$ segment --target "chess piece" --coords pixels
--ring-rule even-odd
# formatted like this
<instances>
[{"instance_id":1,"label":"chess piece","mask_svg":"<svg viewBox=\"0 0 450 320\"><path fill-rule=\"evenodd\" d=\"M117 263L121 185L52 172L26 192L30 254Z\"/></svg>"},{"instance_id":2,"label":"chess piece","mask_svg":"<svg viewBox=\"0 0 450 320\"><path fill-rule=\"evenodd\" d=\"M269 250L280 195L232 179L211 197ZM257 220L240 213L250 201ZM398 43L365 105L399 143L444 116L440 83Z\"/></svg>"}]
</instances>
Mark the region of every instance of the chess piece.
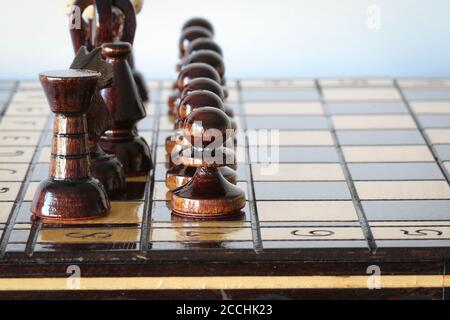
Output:
<instances>
[{"instance_id":1,"label":"chess piece","mask_svg":"<svg viewBox=\"0 0 450 320\"><path fill-rule=\"evenodd\" d=\"M103 99L100 94L100 90L112 84L113 73L112 66L101 58L101 48L95 48L89 54L84 46L80 48L70 67L72 69L79 69L90 70L99 72L101 76L97 83L97 87L87 113L88 135L88 144L90 156L90 165L91 175L96 178L102 183L106 190L110 199L114 199L122 196L126 192L125 173L122 165L114 155L105 153L99 145L99 141L102 134L112 126L112 119L109 111Z\"/></svg>"},{"instance_id":2,"label":"chess piece","mask_svg":"<svg viewBox=\"0 0 450 320\"><path fill-rule=\"evenodd\" d=\"M39 218L58 220L75 220L90 219L106 215L110 209L110 205L106 191L101 183L90 175L89 164L89 156L86 137L86 129L87 125L86 114L93 96L97 87L97 82L100 77L100 73L86 70L64 70L41 73L39 77L51 109L55 114L53 129L52 152L50 163L50 176L41 182L38 187L31 205L31 210L34 215Z\"/></svg>"},{"instance_id":3,"label":"chess piece","mask_svg":"<svg viewBox=\"0 0 450 320\"><path fill-rule=\"evenodd\" d=\"M118 41L133 44L136 27L136 13L135 8L139 10L142 6L142 1L116 0L75 0L73 4L79 7L82 12L90 8L92 12L89 20L80 19L80 28L71 28L70 31L75 52L83 45L87 47L89 51L106 43ZM130 55L129 62L133 71L133 76L138 87L142 101L148 101L149 97L142 74L135 70L132 55ZM73 11L70 17L71 21L77 18L73 15L77 12Z\"/></svg>"},{"instance_id":4,"label":"chess piece","mask_svg":"<svg viewBox=\"0 0 450 320\"><path fill-rule=\"evenodd\" d=\"M223 106L222 101L219 96L209 91L203 90L196 90L187 95L180 104L179 109L179 119L177 123L179 128L170 139L166 139L166 150L171 156L176 157L179 152L185 147L190 147L189 143L182 135L183 124L186 117L194 111L194 110L206 107L211 107L223 110ZM178 164L169 169L166 174L166 185L170 191L187 183L191 179L197 168L190 166L186 166L182 164ZM235 171L229 167L226 166L219 169L224 177L231 183L235 184L237 180L237 176ZM175 150L176 142L180 147Z\"/></svg>"},{"instance_id":5,"label":"chess piece","mask_svg":"<svg viewBox=\"0 0 450 320\"><path fill-rule=\"evenodd\" d=\"M171 154L178 138L178 131L183 128L183 123L187 116L195 109L207 106L214 107L219 109L224 110L222 99L218 96L212 92L204 90L196 90L185 96L179 105L177 113L178 117L175 123L175 132L170 136L166 139L165 144L166 153Z\"/></svg>"},{"instance_id":6,"label":"chess piece","mask_svg":"<svg viewBox=\"0 0 450 320\"><path fill-rule=\"evenodd\" d=\"M111 87L103 89L101 93L112 116L113 120L113 125L111 129L106 131L101 138L100 145L107 153L115 154L124 167L126 176L140 176L147 175L152 167L152 162L150 153L150 149L144 138L140 137L136 126L137 122L146 116L146 112L134 81L127 59L131 51L131 44L122 42L115 42L102 45L102 54L113 67L114 80Z\"/></svg>"},{"instance_id":7,"label":"chess piece","mask_svg":"<svg viewBox=\"0 0 450 320\"><path fill-rule=\"evenodd\" d=\"M192 26L194 27L189 27L183 30L179 40L179 57L180 59L184 57L186 49L190 43L192 41L198 38L213 38L213 35L209 30L202 27Z\"/></svg>"},{"instance_id":8,"label":"chess piece","mask_svg":"<svg viewBox=\"0 0 450 320\"><path fill-rule=\"evenodd\" d=\"M221 79L221 84L224 85L225 83L224 74L225 76L225 68L223 60L221 55L214 51L210 50L199 50L185 57L181 63L181 64L177 65L177 71L180 72L183 65L187 65L193 63L205 63L211 66L218 72Z\"/></svg>"},{"instance_id":9,"label":"chess piece","mask_svg":"<svg viewBox=\"0 0 450 320\"><path fill-rule=\"evenodd\" d=\"M219 83L221 79L219 74L214 68L207 64L203 63L191 63L183 67L179 73L176 83L177 88L180 92L192 79L203 77L209 78Z\"/></svg>"},{"instance_id":10,"label":"chess piece","mask_svg":"<svg viewBox=\"0 0 450 320\"><path fill-rule=\"evenodd\" d=\"M205 18L197 17L193 17L184 23L182 27L182 31L190 27L202 27L208 30L214 35L214 28L212 24L207 20Z\"/></svg>"},{"instance_id":11,"label":"chess piece","mask_svg":"<svg viewBox=\"0 0 450 320\"><path fill-rule=\"evenodd\" d=\"M224 94L221 86L215 81L205 77L196 78L192 79L189 83L185 85L181 92L173 104L174 112L175 116L178 117L178 107L182 99L187 96L191 92L197 90L205 90L210 91L214 93L219 96L222 101L224 100Z\"/></svg>"},{"instance_id":12,"label":"chess piece","mask_svg":"<svg viewBox=\"0 0 450 320\"><path fill-rule=\"evenodd\" d=\"M175 83L175 89L173 93L169 95L168 100L168 113L173 116L174 110L177 106L175 103L179 96L182 89L193 79L202 77L211 79L219 83L220 81L220 76L214 68L204 63L193 63L183 67L179 73L177 79Z\"/></svg>"},{"instance_id":13,"label":"chess piece","mask_svg":"<svg viewBox=\"0 0 450 320\"><path fill-rule=\"evenodd\" d=\"M218 144L219 140L226 141L227 133L231 128L231 124L227 115L222 111L216 108L204 107L196 110L190 114L184 123L183 135L193 146L183 153L181 160L183 165L197 167L195 174L187 184L173 191L171 206L174 214L187 217L202 218L214 218L238 214L245 205L245 195L243 191L226 180L218 169L225 165L234 152Z\"/></svg>"},{"instance_id":14,"label":"chess piece","mask_svg":"<svg viewBox=\"0 0 450 320\"><path fill-rule=\"evenodd\" d=\"M188 56L200 50L211 50L217 53L221 56L223 57L223 53L221 48L213 39L209 38L197 38L189 43L188 47L186 49L186 56Z\"/></svg>"}]
</instances>

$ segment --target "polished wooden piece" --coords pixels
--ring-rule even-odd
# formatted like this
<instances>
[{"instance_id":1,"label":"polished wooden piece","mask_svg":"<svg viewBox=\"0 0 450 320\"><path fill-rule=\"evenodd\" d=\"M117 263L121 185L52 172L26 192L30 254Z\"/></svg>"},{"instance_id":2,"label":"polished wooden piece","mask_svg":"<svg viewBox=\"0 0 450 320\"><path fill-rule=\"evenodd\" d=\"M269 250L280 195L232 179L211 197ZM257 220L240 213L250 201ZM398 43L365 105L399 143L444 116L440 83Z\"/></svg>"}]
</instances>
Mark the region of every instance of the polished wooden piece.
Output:
<instances>
[{"instance_id":1,"label":"polished wooden piece","mask_svg":"<svg viewBox=\"0 0 450 320\"><path fill-rule=\"evenodd\" d=\"M39 218L58 220L71 220L90 219L106 215L111 209L106 191L101 183L90 175L89 162L89 152L87 144L87 122L86 115L97 86L100 73L86 70L63 70L41 73L39 77L51 109L55 114L53 128L52 153L50 163L50 176L38 185L31 207L32 213Z\"/></svg>"},{"instance_id":2,"label":"polished wooden piece","mask_svg":"<svg viewBox=\"0 0 450 320\"><path fill-rule=\"evenodd\" d=\"M193 111L186 119L184 123L183 136L193 145L182 155L181 160L184 165L198 167L192 179L185 185L173 191L171 206L174 214L187 217L202 218L214 218L238 214L245 205L245 195L243 191L226 180L218 169L225 166L228 161L234 156L233 151L226 148L215 139L220 137L222 141L226 141L228 135L231 130L231 124L227 115L219 109L210 107L204 107Z\"/></svg>"},{"instance_id":3,"label":"polished wooden piece","mask_svg":"<svg viewBox=\"0 0 450 320\"><path fill-rule=\"evenodd\" d=\"M176 80L174 90L169 96L167 101L168 105L168 112L171 116L175 113L174 110L176 106L175 103L178 98L179 98L181 90L195 78L208 78L217 82L220 83L221 78L217 71L209 65L204 63L193 63L183 67L180 71Z\"/></svg>"},{"instance_id":4,"label":"polished wooden piece","mask_svg":"<svg viewBox=\"0 0 450 320\"><path fill-rule=\"evenodd\" d=\"M82 19L80 28L71 28L70 32L74 49L76 53L81 46L85 46L90 50L100 46L105 43L118 41L133 44L136 30L136 16L135 7L140 8L143 3L131 2L128 0L75 0L74 5L78 6L82 12L91 5L95 10L92 20L85 21ZM131 53L129 58L129 62L133 72L133 76L138 87L140 96L143 101L149 101L149 95L145 85L145 81L143 75L134 68L134 60ZM72 15L69 19L75 19Z\"/></svg>"},{"instance_id":5,"label":"polished wooden piece","mask_svg":"<svg viewBox=\"0 0 450 320\"><path fill-rule=\"evenodd\" d=\"M129 65L127 59L131 51L131 44L122 42L117 42L102 45L102 54L113 67L114 77L113 84L108 88L103 89L101 93L112 116L113 120L113 125L111 129L106 131L101 138L100 145L107 153L115 154L123 165L126 176L138 176L147 175L152 167L152 163L150 149L145 139L138 135L138 131L136 126L137 122L146 116L145 108L140 97Z\"/></svg>"},{"instance_id":6,"label":"polished wooden piece","mask_svg":"<svg viewBox=\"0 0 450 320\"><path fill-rule=\"evenodd\" d=\"M182 134L183 124L188 115L197 109L208 107L213 107L222 110L224 110L222 99L213 92L205 90L195 90L186 95L179 105L179 118L176 123L178 127L174 134L166 139L166 150L170 156L177 157L176 153L180 151L183 148L176 148L176 144L189 147L189 141L181 142L180 139L184 139ZM185 184L193 177L195 171L195 167L187 167L182 164L178 164L169 169L166 174L166 185L170 191ZM235 184L237 180L236 172L227 166L219 169L227 180Z\"/></svg>"},{"instance_id":7,"label":"polished wooden piece","mask_svg":"<svg viewBox=\"0 0 450 320\"><path fill-rule=\"evenodd\" d=\"M104 186L110 199L118 198L125 194L126 190L125 175L123 167L115 155L105 153L98 143L102 134L112 126L112 117L101 96L99 90L111 85L113 75L112 66L101 58L101 48L94 48L89 54L84 46L80 48L70 67L72 69L79 69L96 71L100 73L101 77L97 83L97 87L87 113L88 135L88 144L90 156L90 165L91 175L99 180Z\"/></svg>"},{"instance_id":8,"label":"polished wooden piece","mask_svg":"<svg viewBox=\"0 0 450 320\"><path fill-rule=\"evenodd\" d=\"M197 27L201 27L205 28L211 32L214 36L214 28L211 22L204 18L200 17L193 17L188 20L183 24L182 29L183 30L187 29L187 28L196 26Z\"/></svg>"},{"instance_id":9,"label":"polished wooden piece","mask_svg":"<svg viewBox=\"0 0 450 320\"><path fill-rule=\"evenodd\" d=\"M186 49L186 56L187 56L200 50L211 50L217 53L221 56L223 57L223 52L221 48L213 39L209 38L197 38L189 43L188 47Z\"/></svg>"},{"instance_id":10,"label":"polished wooden piece","mask_svg":"<svg viewBox=\"0 0 450 320\"><path fill-rule=\"evenodd\" d=\"M181 35L179 39L179 57L180 59L184 57L185 55L186 50L190 43L192 41L199 38L213 38L213 34L207 29L202 27L194 26L187 28L183 30Z\"/></svg>"},{"instance_id":11,"label":"polished wooden piece","mask_svg":"<svg viewBox=\"0 0 450 320\"><path fill-rule=\"evenodd\" d=\"M214 51L210 50L199 50L185 57L181 63L181 64L177 65L177 71L181 70L182 66L187 65L193 63L205 63L211 66L218 72L221 79L221 84L225 83L224 77L225 75L225 66L221 55Z\"/></svg>"}]
</instances>

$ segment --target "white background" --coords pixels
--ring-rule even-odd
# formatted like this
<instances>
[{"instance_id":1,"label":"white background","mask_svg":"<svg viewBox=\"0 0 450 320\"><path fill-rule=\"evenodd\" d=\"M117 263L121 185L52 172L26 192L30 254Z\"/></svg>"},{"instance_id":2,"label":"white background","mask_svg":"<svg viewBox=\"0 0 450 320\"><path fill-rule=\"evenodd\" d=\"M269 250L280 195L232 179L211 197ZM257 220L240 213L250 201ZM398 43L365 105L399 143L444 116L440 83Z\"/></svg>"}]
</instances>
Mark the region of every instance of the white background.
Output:
<instances>
[{"instance_id":1,"label":"white background","mask_svg":"<svg viewBox=\"0 0 450 320\"><path fill-rule=\"evenodd\" d=\"M450 76L450 1L445 0L225 0L145 0L144 8L138 17L138 28L135 44L136 65L149 78L173 78L177 52L177 42L182 22L192 16L203 16L212 20L217 32L216 40L224 47L228 78L243 77L252 78L363 76ZM69 67L73 54L68 29L68 19L65 14L65 0L17 0L11 1L1 0L0 34L2 43L0 66L0 79L34 79L39 71ZM377 5L381 11L380 30L372 30L367 27L367 7Z\"/></svg>"}]
</instances>

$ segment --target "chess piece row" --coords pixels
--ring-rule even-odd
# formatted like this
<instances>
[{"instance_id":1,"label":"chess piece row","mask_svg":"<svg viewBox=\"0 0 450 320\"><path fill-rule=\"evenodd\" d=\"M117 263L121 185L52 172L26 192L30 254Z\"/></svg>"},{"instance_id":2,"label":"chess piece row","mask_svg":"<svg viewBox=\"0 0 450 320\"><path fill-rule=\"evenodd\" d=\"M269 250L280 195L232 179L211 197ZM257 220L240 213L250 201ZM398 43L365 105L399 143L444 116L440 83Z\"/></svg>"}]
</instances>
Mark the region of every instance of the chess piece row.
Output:
<instances>
[{"instance_id":1,"label":"chess piece row","mask_svg":"<svg viewBox=\"0 0 450 320\"><path fill-rule=\"evenodd\" d=\"M237 181L234 147L236 124L232 119L233 111L225 105L227 94L222 48L214 41L214 29L210 22L202 18L193 18L184 23L179 43L179 62L175 68L179 72L171 94L168 99L168 111L174 121L174 133L166 139L166 148L171 160L171 165L166 174L166 186L172 191L171 206L174 214L185 217L202 218L214 218L238 214L245 205L245 193L235 185Z\"/></svg>"},{"instance_id":2,"label":"chess piece row","mask_svg":"<svg viewBox=\"0 0 450 320\"><path fill-rule=\"evenodd\" d=\"M90 219L106 215L110 208L109 199L124 197L126 192L126 177L143 176L148 174L152 167L149 145L138 133L137 122L146 116L146 111L136 84L136 76L129 65L135 29L135 13L134 8L129 0L102 1L98 0L75 0L72 4L84 10L90 6L97 12L93 15L98 18L98 23L83 23L80 29L71 29L73 44L77 54L69 70L42 72L39 77L51 109L54 114L53 133L49 177L40 183L32 203L31 210L36 217L57 220L71 220ZM123 16L122 21L115 17L115 8L119 8ZM124 30L120 38L115 32L116 29ZM119 20L122 26L116 26Z\"/></svg>"}]
</instances>

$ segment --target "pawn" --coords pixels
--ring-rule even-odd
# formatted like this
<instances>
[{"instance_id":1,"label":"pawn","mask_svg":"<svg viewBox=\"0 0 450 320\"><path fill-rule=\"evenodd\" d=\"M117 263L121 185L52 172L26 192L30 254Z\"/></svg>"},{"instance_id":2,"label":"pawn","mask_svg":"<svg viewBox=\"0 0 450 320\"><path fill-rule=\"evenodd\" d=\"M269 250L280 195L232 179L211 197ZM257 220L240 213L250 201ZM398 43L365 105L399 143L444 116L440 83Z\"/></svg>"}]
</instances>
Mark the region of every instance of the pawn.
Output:
<instances>
[{"instance_id":1,"label":"pawn","mask_svg":"<svg viewBox=\"0 0 450 320\"><path fill-rule=\"evenodd\" d=\"M55 113L49 177L41 182L38 187L31 205L31 210L35 217L46 219L65 221L89 219L105 216L110 210L110 203L105 189L99 181L91 176L89 166L90 162L87 141L87 123L86 114L100 78L100 73L87 70L63 70L41 73L39 77L52 112Z\"/></svg>"},{"instance_id":2,"label":"pawn","mask_svg":"<svg viewBox=\"0 0 450 320\"><path fill-rule=\"evenodd\" d=\"M188 84L184 87L180 94L180 98L175 101L175 106L179 105L180 102L186 95L195 90L207 90L212 92L219 96L223 102L225 98L223 87L217 83L217 82L207 78L195 78ZM234 112L230 107L225 105L225 112L230 118L234 117ZM236 129L236 123L232 119L232 124L234 129ZM177 109L175 107L175 112ZM178 116L177 114L174 115Z\"/></svg>"},{"instance_id":3,"label":"pawn","mask_svg":"<svg viewBox=\"0 0 450 320\"><path fill-rule=\"evenodd\" d=\"M223 57L223 53L221 48L213 39L209 38L198 38L194 40L190 42L190 43L186 49L186 56L188 56L200 50L211 50L217 53L221 56Z\"/></svg>"},{"instance_id":4,"label":"pawn","mask_svg":"<svg viewBox=\"0 0 450 320\"><path fill-rule=\"evenodd\" d=\"M202 27L209 30L214 36L214 28L213 26L207 19L199 17L193 17L184 23L182 27L182 31L190 27Z\"/></svg>"},{"instance_id":5,"label":"pawn","mask_svg":"<svg viewBox=\"0 0 450 320\"><path fill-rule=\"evenodd\" d=\"M147 175L152 168L152 163L149 146L143 137L139 136L137 128L137 122L146 116L146 112L133 77L132 72L127 60L131 52L131 44L123 42L116 42L114 43L107 43L102 46L102 54L113 67L113 84L109 87L102 90L101 93L111 114L113 120L113 124L112 128L106 131L101 138L100 144L104 151L115 155L123 165L127 177L143 176Z\"/></svg>"},{"instance_id":6,"label":"pawn","mask_svg":"<svg viewBox=\"0 0 450 320\"><path fill-rule=\"evenodd\" d=\"M181 35L179 39L179 58L182 59L185 55L186 49L190 43L192 41L198 38L213 38L213 33L211 33L208 29L201 27L197 26L193 26L187 28L183 30Z\"/></svg>"},{"instance_id":7,"label":"pawn","mask_svg":"<svg viewBox=\"0 0 450 320\"><path fill-rule=\"evenodd\" d=\"M183 65L187 65L193 63L205 63L211 66L219 73L220 79L220 83L223 85L225 81L224 79L225 71L225 66L221 55L214 51L210 50L199 50L189 55L183 60L181 64L177 65L177 71L179 72Z\"/></svg>"},{"instance_id":8,"label":"pawn","mask_svg":"<svg viewBox=\"0 0 450 320\"><path fill-rule=\"evenodd\" d=\"M224 147L222 142L227 140L227 134L231 129L231 124L227 115L222 111L215 108L205 107L196 110L189 115L184 124L183 135L193 146L183 153L181 160L183 165L197 167L195 174L187 184L173 191L171 202L173 213L181 216L197 218L215 218L239 214L245 205L245 194L241 189L227 181L220 172L219 168L224 166L234 155L232 151Z\"/></svg>"},{"instance_id":9,"label":"pawn","mask_svg":"<svg viewBox=\"0 0 450 320\"><path fill-rule=\"evenodd\" d=\"M170 140L166 140L166 149L169 153L171 157L176 157L178 152L182 151L186 147L190 147L189 142L182 136L182 125L187 116L198 109L206 107L211 107L223 110L222 100L212 92L203 90L198 90L192 92L184 98L179 108L180 118L179 120L180 130L174 133ZM169 169L166 174L166 185L170 191L187 183L191 179L195 172L195 167L178 164ZM235 171L229 167L221 167L220 170L224 177L231 183L236 184L237 180L237 176ZM176 148L177 145L180 148Z\"/></svg>"},{"instance_id":10,"label":"pawn","mask_svg":"<svg viewBox=\"0 0 450 320\"><path fill-rule=\"evenodd\" d=\"M165 144L165 148L167 153L171 155L176 145L176 142L180 136L179 132L183 127L183 123L187 116L195 109L207 106L217 108L223 111L224 109L222 99L218 96L212 92L204 90L195 90L190 93L184 97L180 103L176 113L177 115L177 119L175 123L174 133L166 139Z\"/></svg>"},{"instance_id":11,"label":"pawn","mask_svg":"<svg viewBox=\"0 0 450 320\"><path fill-rule=\"evenodd\" d=\"M195 63L188 65L184 66L179 73L177 79L175 83L175 89L173 93L169 95L168 100L168 113L173 116L176 107L175 102L179 97L182 89L190 82L194 79L199 77L212 79L217 82L220 82L220 76L214 68L209 65L202 63Z\"/></svg>"}]
</instances>

